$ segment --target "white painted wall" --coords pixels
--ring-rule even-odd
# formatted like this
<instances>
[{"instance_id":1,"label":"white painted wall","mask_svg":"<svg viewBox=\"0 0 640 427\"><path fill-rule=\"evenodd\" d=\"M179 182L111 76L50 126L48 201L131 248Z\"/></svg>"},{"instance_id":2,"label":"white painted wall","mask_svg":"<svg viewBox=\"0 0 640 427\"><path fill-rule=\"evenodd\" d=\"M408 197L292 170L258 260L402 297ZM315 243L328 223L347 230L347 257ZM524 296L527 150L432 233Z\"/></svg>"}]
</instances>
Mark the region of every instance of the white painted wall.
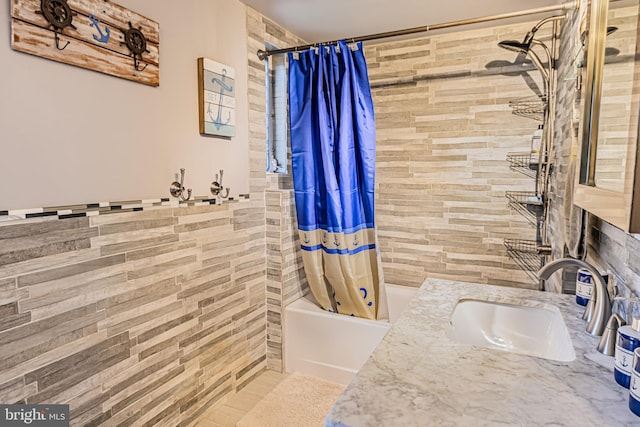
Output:
<instances>
[{"instance_id":1,"label":"white painted wall","mask_svg":"<svg viewBox=\"0 0 640 427\"><path fill-rule=\"evenodd\" d=\"M224 186L230 186L233 197L249 191L246 23L246 6L235 0L199 0L163 1L116 0L120 4L160 23L160 86L156 88L14 51L10 47L10 1L3 2L0 12L0 158L0 210L94 202L169 197L168 189L180 167L187 168L185 183L197 195L209 195L209 186L219 168L224 170ZM231 66L236 70L236 135L232 140L200 136L198 130L197 79L197 58L203 56Z\"/></svg>"}]
</instances>

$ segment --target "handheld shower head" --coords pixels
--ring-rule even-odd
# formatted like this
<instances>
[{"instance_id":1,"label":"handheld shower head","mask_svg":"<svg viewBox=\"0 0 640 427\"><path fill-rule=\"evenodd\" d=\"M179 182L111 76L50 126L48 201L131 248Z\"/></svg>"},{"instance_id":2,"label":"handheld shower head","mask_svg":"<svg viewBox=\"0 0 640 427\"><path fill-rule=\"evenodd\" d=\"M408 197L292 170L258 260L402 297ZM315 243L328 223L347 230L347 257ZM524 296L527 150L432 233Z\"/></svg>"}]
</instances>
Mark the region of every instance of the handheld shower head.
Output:
<instances>
[{"instance_id":1,"label":"handheld shower head","mask_svg":"<svg viewBox=\"0 0 640 427\"><path fill-rule=\"evenodd\" d=\"M521 43L517 41L513 40L507 40L505 41L501 41L497 44L501 47L508 50L516 52L522 55L526 55L528 53L531 46L531 42L527 43Z\"/></svg>"},{"instance_id":2,"label":"handheld shower head","mask_svg":"<svg viewBox=\"0 0 640 427\"><path fill-rule=\"evenodd\" d=\"M512 51L517 52L520 57L529 57L532 61L535 67L539 70L543 77L545 85L545 94L549 83L549 73L545 68L538 55L531 49L532 45L539 45L543 47L546 54L547 54L548 64L551 64L551 58L549 50L543 43L527 36L524 42L520 42L512 40L501 41L497 44L502 48Z\"/></svg>"}]
</instances>

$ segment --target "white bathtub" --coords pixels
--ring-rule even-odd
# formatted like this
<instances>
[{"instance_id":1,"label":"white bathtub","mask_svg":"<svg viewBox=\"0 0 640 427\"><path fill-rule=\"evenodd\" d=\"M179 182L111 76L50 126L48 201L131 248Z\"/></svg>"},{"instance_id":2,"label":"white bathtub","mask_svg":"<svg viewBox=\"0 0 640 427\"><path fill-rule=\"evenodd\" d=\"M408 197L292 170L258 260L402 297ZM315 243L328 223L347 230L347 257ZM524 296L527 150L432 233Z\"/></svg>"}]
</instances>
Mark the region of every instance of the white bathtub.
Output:
<instances>
[{"instance_id":1,"label":"white bathtub","mask_svg":"<svg viewBox=\"0 0 640 427\"><path fill-rule=\"evenodd\" d=\"M399 316L416 293L417 288L386 284L389 307L390 321L375 321L329 313L318 307L310 296L295 301L285 308L284 323L284 363L286 372L297 372L322 378L335 383L348 384L362 366L389 329L391 325Z\"/></svg>"}]
</instances>

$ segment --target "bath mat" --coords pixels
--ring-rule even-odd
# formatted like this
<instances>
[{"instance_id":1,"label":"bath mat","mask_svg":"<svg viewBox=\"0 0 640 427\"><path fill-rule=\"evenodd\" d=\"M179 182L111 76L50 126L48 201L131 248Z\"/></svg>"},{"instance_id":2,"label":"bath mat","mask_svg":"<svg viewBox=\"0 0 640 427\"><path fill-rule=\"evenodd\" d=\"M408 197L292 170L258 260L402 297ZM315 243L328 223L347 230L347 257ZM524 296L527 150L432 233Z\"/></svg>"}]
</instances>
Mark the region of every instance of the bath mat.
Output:
<instances>
[{"instance_id":1,"label":"bath mat","mask_svg":"<svg viewBox=\"0 0 640 427\"><path fill-rule=\"evenodd\" d=\"M324 420L330 409L344 390L345 386L329 382L316 377L293 373L279 384L248 413L237 423L235 427L320 427L324 426Z\"/></svg>"}]
</instances>

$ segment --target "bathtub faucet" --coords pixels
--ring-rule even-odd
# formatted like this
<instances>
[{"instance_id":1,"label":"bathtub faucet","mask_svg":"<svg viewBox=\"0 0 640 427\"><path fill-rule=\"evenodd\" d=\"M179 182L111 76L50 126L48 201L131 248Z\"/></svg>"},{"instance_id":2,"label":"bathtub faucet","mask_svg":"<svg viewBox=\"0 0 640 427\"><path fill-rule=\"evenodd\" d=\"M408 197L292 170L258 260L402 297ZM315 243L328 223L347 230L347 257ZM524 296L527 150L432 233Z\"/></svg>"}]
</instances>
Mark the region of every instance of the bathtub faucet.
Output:
<instances>
[{"instance_id":1,"label":"bathtub faucet","mask_svg":"<svg viewBox=\"0 0 640 427\"><path fill-rule=\"evenodd\" d=\"M603 277L595 267L579 259L567 258L563 258L551 262L547 264L539 270L538 275L541 280L548 280L551 275L558 270L565 267L574 266L585 269L591 272L595 281L593 294L589 301L586 311L591 310L592 315L586 329L589 334L596 336L601 336L605 330L606 324L611 314L612 305L607 288L607 283Z\"/></svg>"}]
</instances>

